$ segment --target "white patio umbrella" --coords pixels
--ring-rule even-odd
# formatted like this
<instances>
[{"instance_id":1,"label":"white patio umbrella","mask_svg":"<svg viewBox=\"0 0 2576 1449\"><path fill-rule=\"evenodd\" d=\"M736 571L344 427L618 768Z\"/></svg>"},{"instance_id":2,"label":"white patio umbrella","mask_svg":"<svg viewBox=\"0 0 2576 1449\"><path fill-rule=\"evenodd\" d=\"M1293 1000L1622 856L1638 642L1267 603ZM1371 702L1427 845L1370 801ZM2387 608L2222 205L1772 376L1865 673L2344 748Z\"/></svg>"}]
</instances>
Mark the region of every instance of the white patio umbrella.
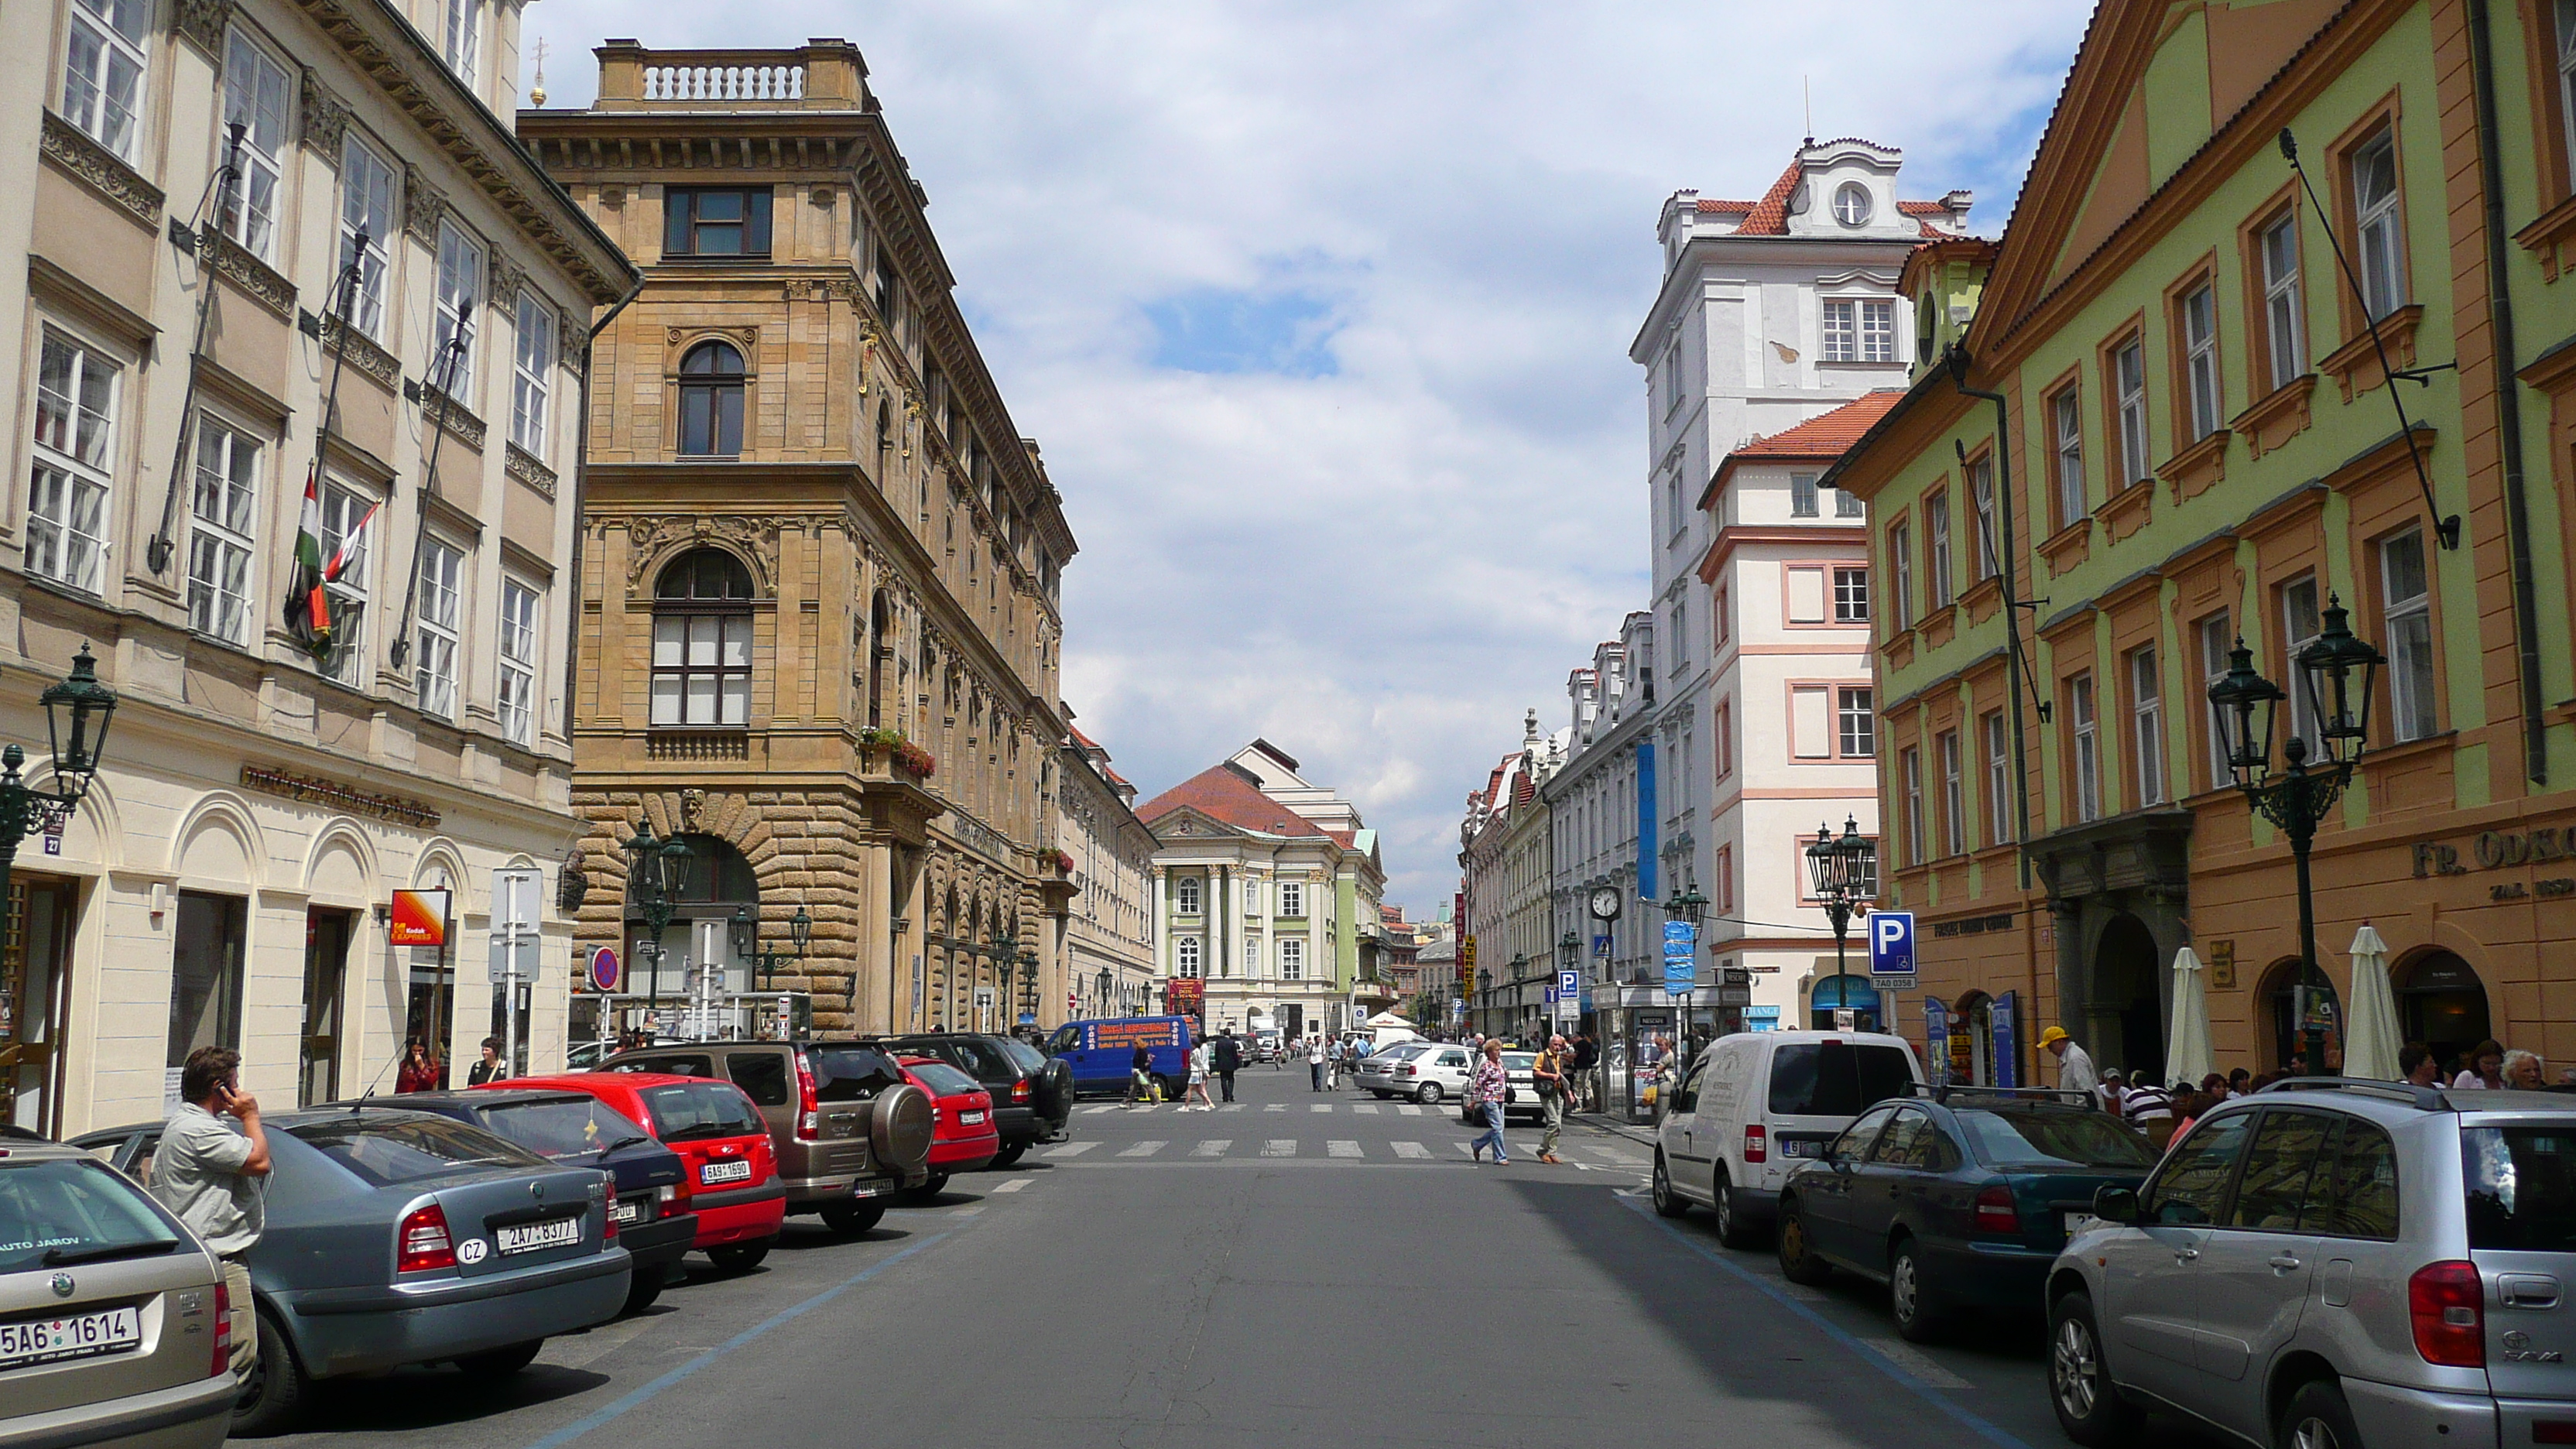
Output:
<instances>
[{"instance_id":1,"label":"white patio umbrella","mask_svg":"<svg viewBox=\"0 0 2576 1449\"><path fill-rule=\"evenodd\" d=\"M2343 1074L2348 1077L2384 1080L2399 1080L2400 1030L2386 965L2388 946L2372 926L2365 922L2358 930L2349 948L2352 978L2344 1046Z\"/></svg>"},{"instance_id":2,"label":"white patio umbrella","mask_svg":"<svg viewBox=\"0 0 2576 1449\"><path fill-rule=\"evenodd\" d=\"M2196 1084L2215 1069L2203 973L2205 967L2189 946L2178 949L2173 964L2174 977L2170 1041L2163 1083L2188 1082Z\"/></svg>"}]
</instances>

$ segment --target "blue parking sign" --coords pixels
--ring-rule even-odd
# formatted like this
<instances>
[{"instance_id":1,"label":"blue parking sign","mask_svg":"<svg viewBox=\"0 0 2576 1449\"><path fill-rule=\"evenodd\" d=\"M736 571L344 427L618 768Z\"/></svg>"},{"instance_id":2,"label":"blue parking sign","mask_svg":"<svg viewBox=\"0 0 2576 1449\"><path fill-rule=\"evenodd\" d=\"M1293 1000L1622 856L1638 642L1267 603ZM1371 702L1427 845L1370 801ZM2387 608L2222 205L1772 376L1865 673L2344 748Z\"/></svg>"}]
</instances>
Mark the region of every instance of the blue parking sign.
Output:
<instances>
[{"instance_id":1,"label":"blue parking sign","mask_svg":"<svg viewBox=\"0 0 2576 1449\"><path fill-rule=\"evenodd\" d=\"M1871 976L1912 976L1915 972L1915 921L1912 913L1905 911L1873 911L1865 919L1869 937L1869 960Z\"/></svg>"}]
</instances>

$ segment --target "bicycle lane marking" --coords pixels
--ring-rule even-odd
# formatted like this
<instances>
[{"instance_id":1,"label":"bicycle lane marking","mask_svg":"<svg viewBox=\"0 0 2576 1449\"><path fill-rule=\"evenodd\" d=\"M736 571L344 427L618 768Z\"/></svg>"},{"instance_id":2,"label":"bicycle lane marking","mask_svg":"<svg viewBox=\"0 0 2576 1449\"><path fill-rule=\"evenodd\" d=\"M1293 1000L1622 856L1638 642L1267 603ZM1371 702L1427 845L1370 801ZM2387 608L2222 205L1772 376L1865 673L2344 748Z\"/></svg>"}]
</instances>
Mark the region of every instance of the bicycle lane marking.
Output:
<instances>
[{"instance_id":1,"label":"bicycle lane marking","mask_svg":"<svg viewBox=\"0 0 2576 1449\"><path fill-rule=\"evenodd\" d=\"M557 1449L611 1423L745 1345L830 1302L893 1267L966 1230L961 1228L940 1231L898 1252L826 1290L780 1312L626 1394L577 1421L532 1442L527 1449Z\"/></svg>"},{"instance_id":2,"label":"bicycle lane marking","mask_svg":"<svg viewBox=\"0 0 2576 1449\"><path fill-rule=\"evenodd\" d=\"M1876 1346L1846 1330L1764 1278L1740 1266L1708 1246L1690 1241L1672 1224L1654 1216L1641 1199L1620 1195L1620 1201L1681 1247L1722 1270L1762 1294L1852 1354L2001 1449L2033 1449L2027 1442L1964 1407Z\"/></svg>"}]
</instances>

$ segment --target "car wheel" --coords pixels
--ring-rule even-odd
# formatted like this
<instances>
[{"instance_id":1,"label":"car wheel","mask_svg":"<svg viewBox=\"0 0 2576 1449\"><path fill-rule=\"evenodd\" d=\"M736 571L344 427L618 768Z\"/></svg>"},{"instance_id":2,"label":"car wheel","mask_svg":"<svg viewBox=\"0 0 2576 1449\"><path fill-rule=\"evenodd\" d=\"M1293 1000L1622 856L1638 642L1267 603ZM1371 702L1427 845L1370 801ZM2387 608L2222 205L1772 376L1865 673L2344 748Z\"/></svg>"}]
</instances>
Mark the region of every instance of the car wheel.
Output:
<instances>
[{"instance_id":1,"label":"car wheel","mask_svg":"<svg viewBox=\"0 0 2576 1449\"><path fill-rule=\"evenodd\" d=\"M1713 1194L1713 1208L1716 1217L1715 1232L1721 1245L1731 1249L1746 1249L1756 1245L1756 1234L1751 1225L1744 1222L1735 1205L1730 1180L1723 1166L1716 1169Z\"/></svg>"},{"instance_id":2,"label":"car wheel","mask_svg":"<svg viewBox=\"0 0 2576 1449\"><path fill-rule=\"evenodd\" d=\"M2049 1372L2052 1404L2063 1432L2077 1443L2095 1449L2124 1442L2136 1421L2136 1410L2119 1395L2108 1370L2090 1294L2077 1290L2060 1296L2051 1306L2049 1330Z\"/></svg>"},{"instance_id":3,"label":"car wheel","mask_svg":"<svg viewBox=\"0 0 2576 1449\"><path fill-rule=\"evenodd\" d=\"M994 1156L989 1165L997 1170L1011 1167L1021 1159L1027 1150L1028 1144L1018 1143L1002 1149Z\"/></svg>"},{"instance_id":4,"label":"car wheel","mask_svg":"<svg viewBox=\"0 0 2576 1449\"><path fill-rule=\"evenodd\" d=\"M1443 1090L1438 1082L1424 1082L1417 1087L1414 1096L1417 1102L1426 1105L1435 1104L1442 1100Z\"/></svg>"},{"instance_id":5,"label":"car wheel","mask_svg":"<svg viewBox=\"0 0 2576 1449\"><path fill-rule=\"evenodd\" d=\"M662 1267L637 1268L630 1282L630 1288L622 1311L624 1316L633 1316L644 1312L656 1302L664 1285L665 1271Z\"/></svg>"},{"instance_id":6,"label":"car wheel","mask_svg":"<svg viewBox=\"0 0 2576 1449\"><path fill-rule=\"evenodd\" d=\"M260 1437L288 1432L299 1419L312 1384L279 1320L263 1306L256 1314L258 1344L247 1379L241 1387L232 1413L231 1434L241 1437Z\"/></svg>"},{"instance_id":7,"label":"car wheel","mask_svg":"<svg viewBox=\"0 0 2576 1449\"><path fill-rule=\"evenodd\" d=\"M1654 1159L1651 1189L1651 1202L1658 1215L1667 1218L1679 1218L1687 1213L1688 1203L1673 1190L1665 1157L1659 1150Z\"/></svg>"},{"instance_id":8,"label":"car wheel","mask_svg":"<svg viewBox=\"0 0 2576 1449\"><path fill-rule=\"evenodd\" d=\"M499 1379L515 1374L532 1362L542 1348L543 1339L535 1339L456 1360L456 1366L467 1375L479 1379Z\"/></svg>"},{"instance_id":9,"label":"car wheel","mask_svg":"<svg viewBox=\"0 0 2576 1449\"><path fill-rule=\"evenodd\" d=\"M1394 1094L1386 1090L1380 1089L1371 1089L1374 1095L1381 1101L1390 1099Z\"/></svg>"},{"instance_id":10,"label":"car wheel","mask_svg":"<svg viewBox=\"0 0 2576 1449\"><path fill-rule=\"evenodd\" d=\"M717 1246L707 1249L708 1258L719 1268L731 1272L746 1272L758 1266L768 1254L776 1240L774 1236L752 1241Z\"/></svg>"},{"instance_id":11,"label":"car wheel","mask_svg":"<svg viewBox=\"0 0 2576 1449\"><path fill-rule=\"evenodd\" d=\"M2336 1381L2323 1380L2306 1384L2294 1394L2284 1412L2276 1440L2281 1449L2360 1449L2361 1440L2347 1400Z\"/></svg>"},{"instance_id":12,"label":"car wheel","mask_svg":"<svg viewBox=\"0 0 2576 1449\"><path fill-rule=\"evenodd\" d=\"M925 1204L935 1201L949 1183L951 1174L934 1171L922 1185L905 1190L904 1201L913 1204Z\"/></svg>"},{"instance_id":13,"label":"car wheel","mask_svg":"<svg viewBox=\"0 0 2576 1449\"><path fill-rule=\"evenodd\" d=\"M1829 1281L1832 1275L1831 1265L1815 1252L1803 1219L1803 1212L1794 1199L1784 1199L1780 1208L1776 1247L1777 1256L1783 1275L1791 1282L1809 1286L1819 1286Z\"/></svg>"},{"instance_id":14,"label":"car wheel","mask_svg":"<svg viewBox=\"0 0 2576 1449\"><path fill-rule=\"evenodd\" d=\"M1167 1075L1158 1078L1163 1099L1167 1102L1180 1102L1184 1098L1185 1084L1179 1077Z\"/></svg>"},{"instance_id":15,"label":"car wheel","mask_svg":"<svg viewBox=\"0 0 2576 1449\"><path fill-rule=\"evenodd\" d=\"M1920 1249L1910 1237L1897 1243L1891 1253L1890 1268L1891 1308L1900 1336L1912 1343L1936 1341L1942 1312L1937 1295L1925 1276Z\"/></svg>"},{"instance_id":16,"label":"car wheel","mask_svg":"<svg viewBox=\"0 0 2576 1449\"><path fill-rule=\"evenodd\" d=\"M826 1226L835 1234L846 1237L860 1235L874 1228L882 1219L887 1209L881 1201L832 1203L822 1208L819 1213Z\"/></svg>"}]
</instances>

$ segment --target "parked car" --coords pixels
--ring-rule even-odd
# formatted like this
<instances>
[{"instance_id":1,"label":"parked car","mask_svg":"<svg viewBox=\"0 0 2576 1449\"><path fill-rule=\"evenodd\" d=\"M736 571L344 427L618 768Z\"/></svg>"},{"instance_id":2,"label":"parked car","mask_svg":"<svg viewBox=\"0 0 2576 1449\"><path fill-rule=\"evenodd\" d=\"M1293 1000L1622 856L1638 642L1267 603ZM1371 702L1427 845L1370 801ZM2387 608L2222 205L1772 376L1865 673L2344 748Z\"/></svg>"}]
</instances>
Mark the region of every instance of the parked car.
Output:
<instances>
[{"instance_id":1,"label":"parked car","mask_svg":"<svg viewBox=\"0 0 2576 1449\"><path fill-rule=\"evenodd\" d=\"M1774 1217L1787 1172L1802 1159L1819 1156L1871 1105L1913 1091L1922 1081L1920 1066L1905 1039L1891 1034L1781 1031L1722 1036L1702 1053L1664 1107L1653 1166L1653 1200L1659 1213L1677 1217L1695 1203L1714 1207L1720 1241L1730 1247L1748 1247Z\"/></svg>"},{"instance_id":2,"label":"parked car","mask_svg":"<svg viewBox=\"0 0 2576 1449\"><path fill-rule=\"evenodd\" d=\"M1031 1145L1067 1141L1075 1093L1072 1067L1017 1038L985 1034L933 1033L874 1039L870 1043L899 1056L919 1055L946 1062L979 1083L990 1095L1000 1143L992 1165L1006 1167L1016 1163Z\"/></svg>"},{"instance_id":3,"label":"parked car","mask_svg":"<svg viewBox=\"0 0 2576 1449\"><path fill-rule=\"evenodd\" d=\"M1364 1058L1360 1061L1355 1081L1356 1086L1371 1093L1382 1100L1393 1098L1398 1090L1393 1078L1394 1068L1440 1045L1432 1042L1417 1041L1398 1044Z\"/></svg>"},{"instance_id":4,"label":"parked car","mask_svg":"<svg viewBox=\"0 0 2576 1449\"><path fill-rule=\"evenodd\" d=\"M1800 1284L1821 1285L1837 1267L1888 1284L1895 1325L1908 1341L1929 1341L1962 1310L2025 1311L2039 1303L2051 1262L2070 1237L2091 1221L2093 1196L2103 1187L2134 1188L2155 1164L2155 1153L2140 1134L2092 1106L2080 1092L1939 1087L1924 1099L1883 1102L1863 1113L1820 1157L1803 1160L1786 1175L1778 1206L1777 1254L1785 1277Z\"/></svg>"},{"instance_id":5,"label":"parked car","mask_svg":"<svg viewBox=\"0 0 2576 1449\"><path fill-rule=\"evenodd\" d=\"M819 1214L833 1231L847 1235L866 1232L882 1218L886 1197L903 1188L920 1186L929 1176L927 1160L934 1129L931 1104L884 1051L861 1043L804 1041L713 1042L646 1048L615 1055L601 1065L604 1071L663 1073L728 1080L752 1101L769 1129L788 1214Z\"/></svg>"},{"instance_id":6,"label":"parked car","mask_svg":"<svg viewBox=\"0 0 2576 1449\"><path fill-rule=\"evenodd\" d=\"M932 1097L936 1114L936 1131L930 1155L930 1180L907 1194L921 1202L936 1197L955 1173L975 1171L995 1161L1000 1142L991 1094L971 1076L946 1061L926 1056L907 1056L900 1062L911 1082Z\"/></svg>"},{"instance_id":7,"label":"parked car","mask_svg":"<svg viewBox=\"0 0 2576 1449\"><path fill-rule=\"evenodd\" d=\"M2149 1403L2175 1409L2244 1439L2281 1445L2576 1443L2576 1311L2568 1268L2576 1248L2576 1102L2556 1093L2441 1089L2303 1077L2212 1109L2170 1148L2145 1187L2098 1192L2093 1225L2058 1255L2048 1283L2052 1399L2065 1432L2087 1446L2112 1442Z\"/></svg>"},{"instance_id":8,"label":"parked car","mask_svg":"<svg viewBox=\"0 0 2576 1449\"><path fill-rule=\"evenodd\" d=\"M1169 1015L1081 1020L1064 1023L1048 1039L1046 1052L1068 1064L1076 1093L1124 1093L1130 1084L1134 1048L1142 1044L1152 1057L1151 1070L1161 1084L1165 1100L1180 1100L1188 1080L1187 1054L1194 1042L1191 1017Z\"/></svg>"},{"instance_id":9,"label":"parked car","mask_svg":"<svg viewBox=\"0 0 2576 1449\"><path fill-rule=\"evenodd\" d=\"M518 1079L508 1085L515 1090L570 1090L593 1096L637 1124L681 1157L683 1171L671 1207L695 1215L691 1248L704 1253L718 1268L740 1272L758 1266L778 1240L785 1214L786 1188L779 1178L768 1126L746 1093L721 1080L656 1073L604 1071Z\"/></svg>"},{"instance_id":10,"label":"parked car","mask_svg":"<svg viewBox=\"0 0 2576 1449\"><path fill-rule=\"evenodd\" d=\"M624 1312L637 1314L652 1304L695 1243L697 1216L679 1205L686 1168L678 1153L656 1140L639 1124L591 1093L528 1087L518 1080L465 1090L408 1094L400 1099L403 1109L431 1112L479 1126L561 1165L594 1167L608 1173L616 1185L613 1207L621 1242L635 1262Z\"/></svg>"},{"instance_id":11,"label":"parked car","mask_svg":"<svg viewBox=\"0 0 2576 1449\"><path fill-rule=\"evenodd\" d=\"M1500 1057L1506 1074L1507 1095L1504 1109L1507 1121L1513 1117L1542 1118L1544 1109L1536 1090L1534 1067L1537 1052L1506 1050ZM1460 1094L1459 1117L1463 1125L1480 1128L1486 1125L1463 1087Z\"/></svg>"},{"instance_id":12,"label":"parked car","mask_svg":"<svg viewBox=\"0 0 2576 1449\"><path fill-rule=\"evenodd\" d=\"M1384 1072L1385 1089L1368 1088L1380 1096L1402 1096L1427 1105L1466 1094L1472 1071L1472 1052L1462 1044L1428 1043L1421 1050L1407 1052ZM1404 1043L1383 1056L1415 1044Z\"/></svg>"},{"instance_id":13,"label":"parked car","mask_svg":"<svg viewBox=\"0 0 2576 1449\"><path fill-rule=\"evenodd\" d=\"M562 1167L480 1128L442 1116L365 1105L266 1115L271 1158L263 1234L248 1256L258 1321L258 1357L234 1409L232 1432L246 1436L282 1432L297 1419L315 1381L445 1361L478 1378L511 1375L533 1360L546 1338L604 1322L622 1310L631 1281L631 1258L619 1244L602 1172ZM148 1188L162 1122L87 1133L75 1140Z\"/></svg>"},{"instance_id":14,"label":"parked car","mask_svg":"<svg viewBox=\"0 0 2576 1449\"><path fill-rule=\"evenodd\" d=\"M227 1438L236 1391L230 1368L229 1299L217 1261L184 1226L131 1182L76 1147L11 1138L0 1149L0 1443L152 1446L156 1449L211 1449Z\"/></svg>"}]
</instances>

